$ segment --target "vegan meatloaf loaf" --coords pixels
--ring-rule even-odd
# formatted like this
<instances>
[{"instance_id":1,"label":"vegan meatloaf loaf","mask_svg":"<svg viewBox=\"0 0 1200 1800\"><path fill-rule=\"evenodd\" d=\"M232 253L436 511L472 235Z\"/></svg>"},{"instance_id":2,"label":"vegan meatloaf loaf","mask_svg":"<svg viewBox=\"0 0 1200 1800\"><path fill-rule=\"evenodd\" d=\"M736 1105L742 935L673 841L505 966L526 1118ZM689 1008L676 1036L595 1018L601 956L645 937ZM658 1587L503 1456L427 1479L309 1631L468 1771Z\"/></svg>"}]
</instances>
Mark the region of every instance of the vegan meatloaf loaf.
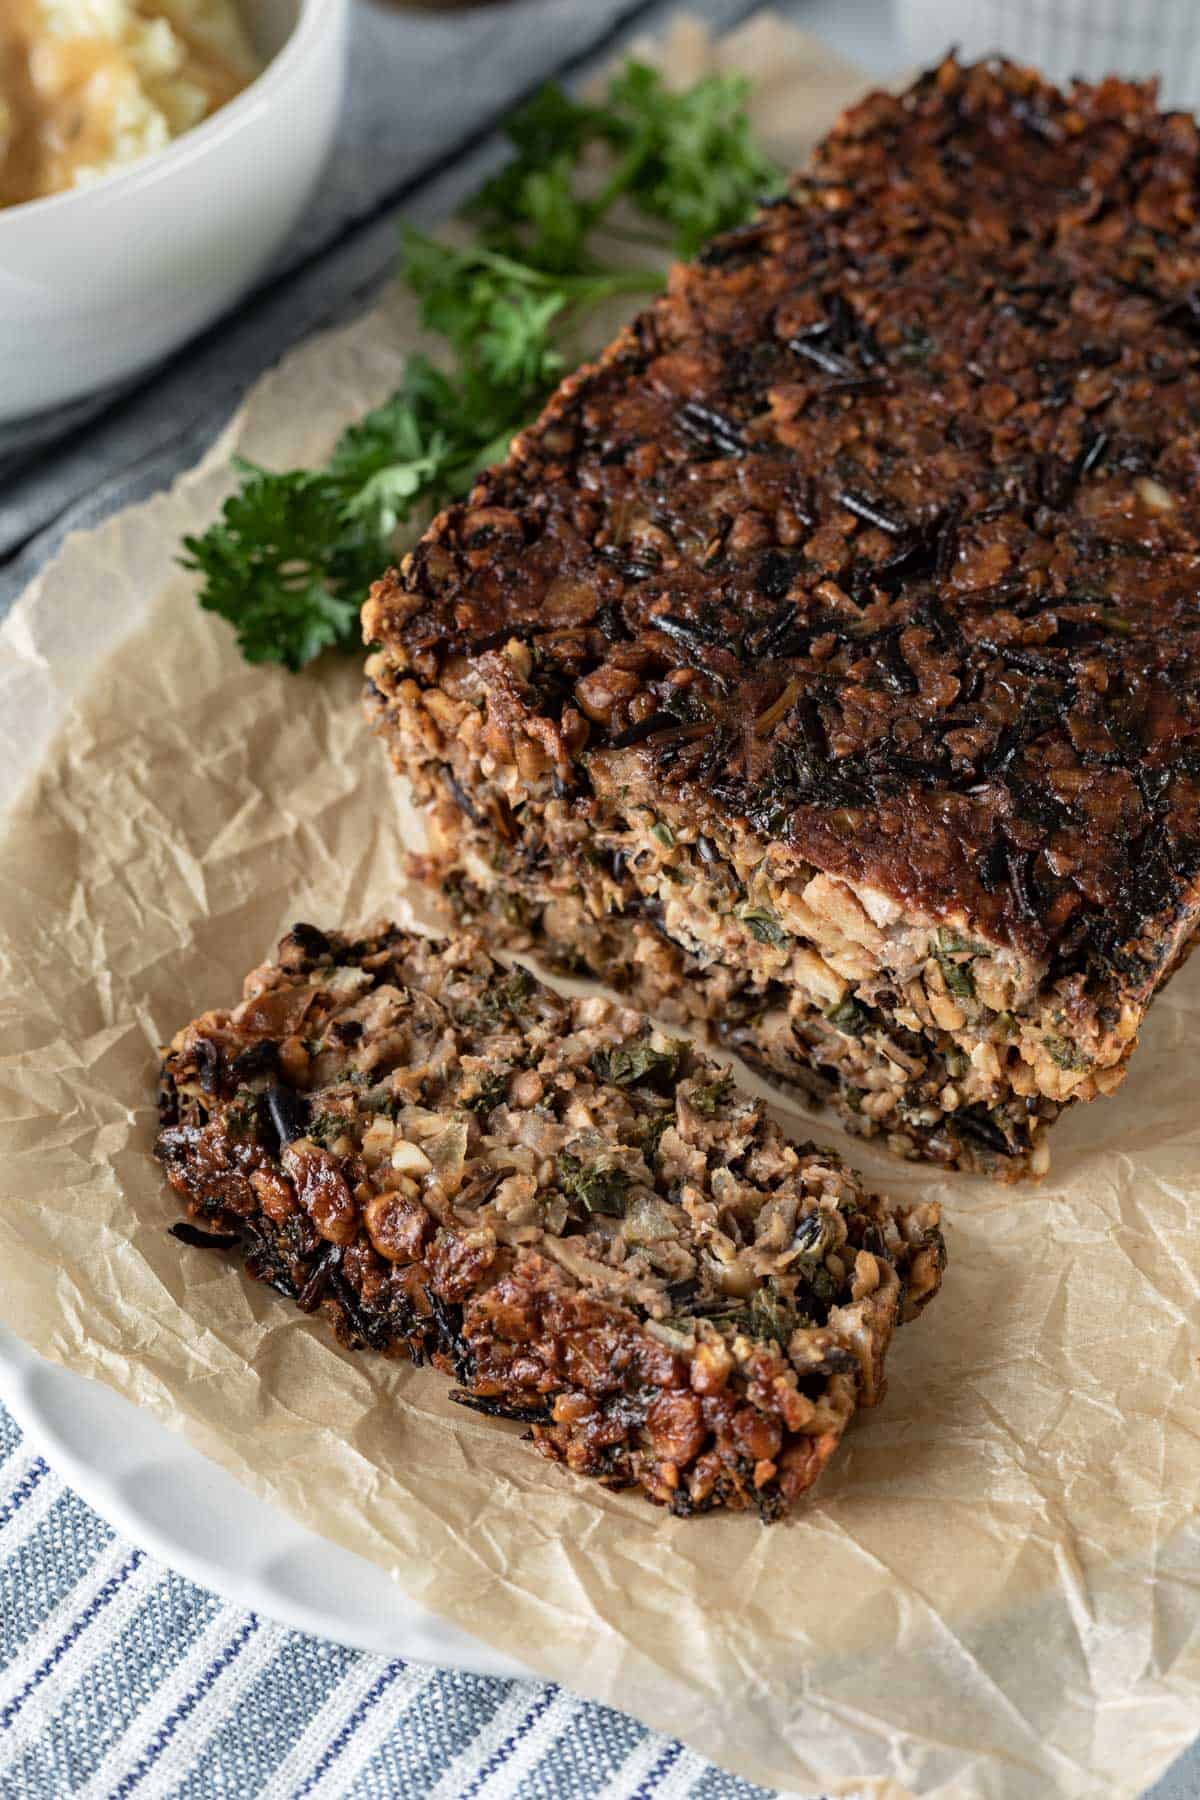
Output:
<instances>
[{"instance_id":1,"label":"vegan meatloaf loaf","mask_svg":"<svg viewBox=\"0 0 1200 1800\"><path fill-rule=\"evenodd\" d=\"M605 998L564 1001L520 968L504 969L471 937L441 943L383 926L356 940L297 924L269 963L248 976L239 1006L205 1014L180 1033L165 1056L157 1153L193 1224L174 1227L185 1244L240 1251L250 1272L329 1321L344 1345L431 1360L460 1384L455 1398L481 1412L527 1421L540 1451L610 1485L635 1485L683 1515L723 1505L775 1518L815 1481L856 1407L879 1400L891 1333L937 1291L944 1259L936 1204L890 1209L834 1155L790 1142L719 1066Z\"/></svg>"},{"instance_id":2,"label":"vegan meatloaf loaf","mask_svg":"<svg viewBox=\"0 0 1200 1800\"><path fill-rule=\"evenodd\" d=\"M540 420L375 590L365 609L369 703L394 759L431 812L432 849L423 871L494 929L534 932L596 972L625 978L642 999L708 1015L746 1055L839 1101L849 1123L904 1153L1011 1177L1047 1167L1046 1129L1064 1106L1118 1086L1152 996L1185 956L1200 916L1200 167L1196 121L1157 110L1153 89L1112 80L1061 92L1013 64L946 62L899 97L876 93L845 116L787 195L672 275L668 293L553 398Z\"/></svg>"}]
</instances>

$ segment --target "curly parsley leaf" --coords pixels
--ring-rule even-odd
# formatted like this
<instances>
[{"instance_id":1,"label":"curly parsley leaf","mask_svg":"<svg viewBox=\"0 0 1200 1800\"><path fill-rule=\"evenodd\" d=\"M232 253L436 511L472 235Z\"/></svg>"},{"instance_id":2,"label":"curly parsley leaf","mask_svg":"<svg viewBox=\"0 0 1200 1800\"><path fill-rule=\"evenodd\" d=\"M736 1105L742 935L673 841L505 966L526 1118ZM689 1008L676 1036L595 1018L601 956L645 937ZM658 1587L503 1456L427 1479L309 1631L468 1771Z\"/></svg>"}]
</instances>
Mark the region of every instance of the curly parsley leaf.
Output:
<instances>
[{"instance_id":1,"label":"curly parsley leaf","mask_svg":"<svg viewBox=\"0 0 1200 1800\"><path fill-rule=\"evenodd\" d=\"M682 92L671 92L656 69L632 60L610 86L609 106L627 130L628 196L642 212L669 225L673 234L673 248L684 257L694 255L711 236L744 222L758 198L779 184L780 172L754 142L746 109L750 88L743 78L713 75Z\"/></svg>"},{"instance_id":2,"label":"curly parsley leaf","mask_svg":"<svg viewBox=\"0 0 1200 1800\"><path fill-rule=\"evenodd\" d=\"M680 92L670 89L657 69L631 58L612 80L602 106L581 105L552 83L514 116L506 131L516 155L469 203L466 214L481 226L488 242L544 270L567 273L589 268L588 240L622 200L669 228L669 248L691 256L710 236L743 222L761 194L778 185L779 172L754 142L746 109L750 84L738 77L713 75ZM601 185L590 179L603 151L612 165Z\"/></svg>"},{"instance_id":3,"label":"curly parsley leaf","mask_svg":"<svg viewBox=\"0 0 1200 1800\"><path fill-rule=\"evenodd\" d=\"M575 100L557 83L547 83L528 103L512 115L504 131L515 154L469 201L463 213L479 225L485 240L493 249L504 249L545 270L579 271L591 217L576 193L574 176L592 145L604 138L604 116L601 110Z\"/></svg>"},{"instance_id":4,"label":"curly parsley leaf","mask_svg":"<svg viewBox=\"0 0 1200 1800\"><path fill-rule=\"evenodd\" d=\"M458 249L409 228L404 235L404 272L421 303L423 325L445 337L465 369L503 392L494 397L499 404L553 389L566 364L552 331L569 309L593 306L618 294L654 292L662 286L662 277L653 270L598 270L556 275L481 243Z\"/></svg>"},{"instance_id":5,"label":"curly parsley leaf","mask_svg":"<svg viewBox=\"0 0 1200 1800\"><path fill-rule=\"evenodd\" d=\"M395 531L420 507L435 506L468 490L480 468L501 454L509 437L495 438L496 414L490 400L482 412L469 389L414 356L398 393L342 434L325 469L272 472L239 460L242 485L225 503L218 521L201 536L185 538L183 565L201 576L200 604L233 624L240 650L249 662L277 661L296 672L329 647L352 648L359 640L359 614L363 597L393 554Z\"/></svg>"},{"instance_id":6,"label":"curly parsley leaf","mask_svg":"<svg viewBox=\"0 0 1200 1800\"><path fill-rule=\"evenodd\" d=\"M234 624L241 653L249 662L279 661L296 671L331 645L350 646L355 632L362 577L374 565L361 531L346 534L343 490L325 474L300 471L277 476L242 461L243 486L224 505L220 519L201 537L186 537L184 566L201 574L200 604Z\"/></svg>"}]
</instances>

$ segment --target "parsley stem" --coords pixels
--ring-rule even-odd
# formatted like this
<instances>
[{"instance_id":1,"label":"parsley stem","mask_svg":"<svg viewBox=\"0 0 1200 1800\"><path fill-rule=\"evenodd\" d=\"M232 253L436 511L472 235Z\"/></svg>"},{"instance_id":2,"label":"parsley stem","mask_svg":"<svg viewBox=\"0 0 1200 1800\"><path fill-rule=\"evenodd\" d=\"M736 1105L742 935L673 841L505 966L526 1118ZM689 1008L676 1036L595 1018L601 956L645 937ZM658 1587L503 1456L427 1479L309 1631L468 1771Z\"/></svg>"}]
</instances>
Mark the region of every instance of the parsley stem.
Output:
<instances>
[{"instance_id":1,"label":"parsley stem","mask_svg":"<svg viewBox=\"0 0 1200 1800\"><path fill-rule=\"evenodd\" d=\"M639 141L623 158L596 199L588 204L585 210L589 229L594 229L606 216L619 199L623 197L633 186L646 160L647 146L644 141Z\"/></svg>"},{"instance_id":2,"label":"parsley stem","mask_svg":"<svg viewBox=\"0 0 1200 1800\"><path fill-rule=\"evenodd\" d=\"M669 255L671 251L670 240L663 234L638 229L634 227L617 225L606 222L603 227L605 236L621 242L653 249L664 255Z\"/></svg>"},{"instance_id":3,"label":"parsley stem","mask_svg":"<svg viewBox=\"0 0 1200 1800\"><path fill-rule=\"evenodd\" d=\"M591 301L626 293L656 292L664 285L662 271L598 268L594 272L560 273L544 270L483 246L474 246L459 253L464 271L473 266L506 276L522 287L535 287Z\"/></svg>"}]
</instances>

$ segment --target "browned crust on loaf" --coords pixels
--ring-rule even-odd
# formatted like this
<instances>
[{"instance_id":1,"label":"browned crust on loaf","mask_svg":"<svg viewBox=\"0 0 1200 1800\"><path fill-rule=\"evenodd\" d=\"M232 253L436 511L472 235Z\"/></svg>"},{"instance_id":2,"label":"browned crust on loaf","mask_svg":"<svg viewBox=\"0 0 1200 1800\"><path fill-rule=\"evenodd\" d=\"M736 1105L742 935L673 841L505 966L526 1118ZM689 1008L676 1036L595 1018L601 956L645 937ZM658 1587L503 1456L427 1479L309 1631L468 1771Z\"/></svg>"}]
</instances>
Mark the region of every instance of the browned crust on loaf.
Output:
<instances>
[{"instance_id":1,"label":"browned crust on loaf","mask_svg":"<svg viewBox=\"0 0 1200 1800\"><path fill-rule=\"evenodd\" d=\"M250 975L239 1007L204 1014L178 1035L164 1058L158 1155L195 1228L177 1228L186 1242L242 1252L250 1272L329 1321L343 1344L431 1362L455 1378L465 1405L528 1423L540 1451L612 1486L632 1485L682 1514L723 1505L776 1518L815 1481L856 1407L879 1399L891 1332L936 1292L944 1259L935 1205L890 1209L832 1154L788 1143L759 1107L689 1045L652 1032L642 1016L598 998L565 1002L526 974L496 965L475 938L430 941L385 925L356 939L299 925L281 942L278 959Z\"/></svg>"},{"instance_id":2,"label":"browned crust on loaf","mask_svg":"<svg viewBox=\"0 0 1200 1800\"><path fill-rule=\"evenodd\" d=\"M1097 1007L1144 1003L1195 924L1200 866L1200 629L1195 601L1200 535L1200 245L1197 124L1156 110L1153 90L1114 80L1061 92L1008 63L962 68L951 60L899 97L876 93L844 117L787 198L674 274L669 294L625 331L598 365L567 382L509 460L438 521L402 570L379 586L365 612L384 713L400 679L434 690L461 658L482 678L492 730L524 748L530 794L553 780L586 815L595 758L623 756L648 783L727 830L790 848L801 862L872 885L916 911L962 917L991 943L1016 945L1087 983ZM499 651L515 637L535 655L523 679Z\"/></svg>"}]
</instances>

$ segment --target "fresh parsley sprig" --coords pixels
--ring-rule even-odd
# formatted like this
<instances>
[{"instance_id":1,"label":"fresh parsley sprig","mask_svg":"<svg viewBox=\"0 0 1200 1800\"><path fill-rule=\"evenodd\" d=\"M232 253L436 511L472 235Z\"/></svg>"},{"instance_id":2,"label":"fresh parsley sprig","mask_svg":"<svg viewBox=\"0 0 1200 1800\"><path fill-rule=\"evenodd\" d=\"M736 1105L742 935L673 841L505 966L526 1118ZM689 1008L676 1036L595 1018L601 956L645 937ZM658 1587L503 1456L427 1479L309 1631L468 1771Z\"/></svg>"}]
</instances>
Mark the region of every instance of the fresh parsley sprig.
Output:
<instances>
[{"instance_id":1,"label":"fresh parsley sprig","mask_svg":"<svg viewBox=\"0 0 1200 1800\"><path fill-rule=\"evenodd\" d=\"M589 308L617 295L654 292L662 285L661 272L645 269L592 269L573 272L551 272L480 243L459 250L410 229L404 233L404 275L422 303L422 324L444 337L465 371L497 388L497 398L510 391L549 392L556 384L567 365L554 335L572 309Z\"/></svg>"},{"instance_id":2,"label":"fresh parsley sprig","mask_svg":"<svg viewBox=\"0 0 1200 1800\"><path fill-rule=\"evenodd\" d=\"M358 618L365 592L387 564L398 527L408 522L418 508L429 509L467 490L479 470L501 455L519 421L515 414L501 422L489 400L417 355L409 359L402 386L382 405L343 432L325 469L273 473L240 459L241 486L225 503L220 518L202 536L185 538L183 565L201 575L200 604L233 624L242 654L252 663L277 661L296 672L329 647L351 648L358 640Z\"/></svg>"},{"instance_id":3,"label":"fresh parsley sprig","mask_svg":"<svg viewBox=\"0 0 1200 1800\"><path fill-rule=\"evenodd\" d=\"M587 267L588 240L623 201L668 228L670 249L690 257L714 234L742 222L755 199L777 183L779 172L754 142L746 109L750 88L746 79L713 75L680 92L671 91L655 68L631 58L611 81L603 106L581 104L551 83L509 121L506 133L516 153L467 208L493 246L527 258L541 268L569 272ZM589 159L597 149L608 152L609 172L595 193L588 188Z\"/></svg>"},{"instance_id":4,"label":"fresh parsley sprig","mask_svg":"<svg viewBox=\"0 0 1200 1800\"><path fill-rule=\"evenodd\" d=\"M200 604L232 623L246 660L300 669L329 647L353 648L365 591L393 557L400 528L468 491L479 471L504 456L513 435L533 418L566 371L568 331L580 314L618 295L652 292L662 285L662 269L605 266L595 251L597 233L620 239L615 208L631 207L652 225L661 254L691 254L713 233L741 222L777 174L752 140L745 108L749 87L739 78L714 76L674 94L654 69L631 59L611 83L602 105L583 104L552 83L513 116L506 131L515 154L464 209L479 234L473 244L456 248L409 229L404 235L404 275L421 303L423 325L444 339L452 365L448 372L414 355L395 394L343 433L323 469L273 472L239 461L240 485L206 533L185 539L183 565L201 576Z\"/></svg>"}]
</instances>

